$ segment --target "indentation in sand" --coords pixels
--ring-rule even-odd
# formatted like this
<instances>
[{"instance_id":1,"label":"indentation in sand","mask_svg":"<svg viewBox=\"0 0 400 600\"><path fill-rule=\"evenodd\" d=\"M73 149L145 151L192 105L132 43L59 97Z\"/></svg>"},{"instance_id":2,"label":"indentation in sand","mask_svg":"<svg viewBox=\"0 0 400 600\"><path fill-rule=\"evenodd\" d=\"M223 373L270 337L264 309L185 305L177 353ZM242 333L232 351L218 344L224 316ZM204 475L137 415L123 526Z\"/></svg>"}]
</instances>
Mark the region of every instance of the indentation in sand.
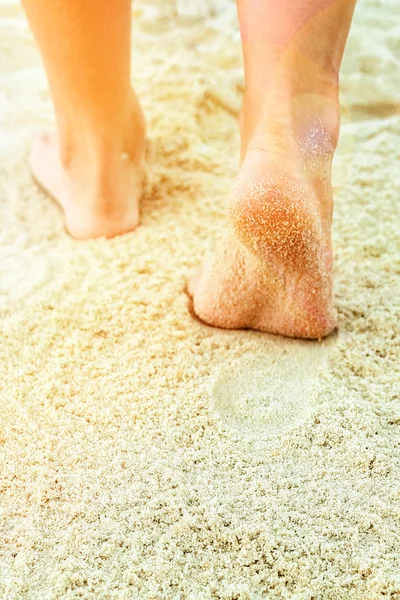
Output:
<instances>
[{"instance_id":1,"label":"indentation in sand","mask_svg":"<svg viewBox=\"0 0 400 600\"><path fill-rule=\"evenodd\" d=\"M328 356L326 343L284 342L277 344L276 353L262 358L248 358L220 369L214 380L212 394L212 410L229 426L237 432L246 436L267 438L281 435L302 424L314 412L323 388L323 375L328 369Z\"/></svg>"}]
</instances>

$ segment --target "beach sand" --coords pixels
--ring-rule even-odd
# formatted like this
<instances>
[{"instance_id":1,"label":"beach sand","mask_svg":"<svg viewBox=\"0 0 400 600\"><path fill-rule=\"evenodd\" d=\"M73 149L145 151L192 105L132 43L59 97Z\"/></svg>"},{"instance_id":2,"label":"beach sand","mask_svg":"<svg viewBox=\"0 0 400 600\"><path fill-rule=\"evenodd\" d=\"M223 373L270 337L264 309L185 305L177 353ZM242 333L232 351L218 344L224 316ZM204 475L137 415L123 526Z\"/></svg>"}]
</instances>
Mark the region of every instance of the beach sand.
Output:
<instances>
[{"instance_id":1,"label":"beach sand","mask_svg":"<svg viewBox=\"0 0 400 600\"><path fill-rule=\"evenodd\" d=\"M0 597L5 600L97 599L246 600L367 600L400 598L400 395L399 391L400 153L400 17L397 0L359 0L341 75L343 125L334 167L335 210L334 227L336 304L339 312L339 331L323 342L302 342L250 331L224 331L208 327L189 316L186 279L211 252L225 225L227 194L238 165L238 115L244 83L235 6L224 2L204 3L201 17L183 2L134 3L133 78L149 123L148 172L141 225L134 233L111 240L76 242L65 233L61 211L33 184L26 161L33 132L53 125L51 103L40 59L19 6L13 1L0 1L0 327Z\"/></svg>"}]
</instances>

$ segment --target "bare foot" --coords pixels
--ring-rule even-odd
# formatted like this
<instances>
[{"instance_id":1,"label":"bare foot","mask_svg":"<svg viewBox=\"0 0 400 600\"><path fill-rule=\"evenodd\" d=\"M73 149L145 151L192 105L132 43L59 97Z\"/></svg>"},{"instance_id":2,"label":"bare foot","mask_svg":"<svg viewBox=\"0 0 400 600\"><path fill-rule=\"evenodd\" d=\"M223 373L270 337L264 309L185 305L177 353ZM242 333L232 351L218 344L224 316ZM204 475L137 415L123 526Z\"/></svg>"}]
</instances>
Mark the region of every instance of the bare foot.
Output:
<instances>
[{"instance_id":1,"label":"bare foot","mask_svg":"<svg viewBox=\"0 0 400 600\"><path fill-rule=\"evenodd\" d=\"M210 325L231 329L248 328L300 338L320 338L330 333L335 327L336 319L332 298L332 269L331 224L333 202L330 175L330 167L338 135L338 121L331 112L320 116L314 111L303 111L300 119L294 110L287 110L285 114L272 118L261 136L257 132L247 146L243 162L232 190L229 208L228 229L213 258L189 283L189 293L193 299L193 309L199 318Z\"/></svg>"},{"instance_id":2,"label":"bare foot","mask_svg":"<svg viewBox=\"0 0 400 600\"><path fill-rule=\"evenodd\" d=\"M139 222L139 204L142 192L143 167L142 163L144 150L145 134L144 120L138 101L132 95L132 105L131 120L127 127L128 137L119 145L99 148L80 145L62 159L57 135L41 134L33 143L29 163L35 179L39 184L60 206L64 211L67 230L76 239L82 240L91 238L104 237L110 238L134 230Z\"/></svg>"}]
</instances>

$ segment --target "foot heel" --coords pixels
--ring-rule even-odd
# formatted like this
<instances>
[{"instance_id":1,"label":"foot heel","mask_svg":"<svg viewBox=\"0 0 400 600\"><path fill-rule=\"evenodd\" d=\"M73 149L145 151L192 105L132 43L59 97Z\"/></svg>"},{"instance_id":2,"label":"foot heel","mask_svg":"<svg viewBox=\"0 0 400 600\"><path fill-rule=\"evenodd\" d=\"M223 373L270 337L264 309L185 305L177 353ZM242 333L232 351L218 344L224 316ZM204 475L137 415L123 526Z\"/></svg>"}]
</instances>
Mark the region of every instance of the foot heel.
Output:
<instances>
[{"instance_id":1,"label":"foot heel","mask_svg":"<svg viewBox=\"0 0 400 600\"><path fill-rule=\"evenodd\" d=\"M304 269L315 268L320 246L318 242L321 238L318 228L318 216L313 214L312 207L304 187L296 181L285 178L256 178L252 179L246 177L246 181L237 180L232 189L232 198L229 211L229 218L236 235L246 248L263 260L273 259L283 263L286 269Z\"/></svg>"}]
</instances>

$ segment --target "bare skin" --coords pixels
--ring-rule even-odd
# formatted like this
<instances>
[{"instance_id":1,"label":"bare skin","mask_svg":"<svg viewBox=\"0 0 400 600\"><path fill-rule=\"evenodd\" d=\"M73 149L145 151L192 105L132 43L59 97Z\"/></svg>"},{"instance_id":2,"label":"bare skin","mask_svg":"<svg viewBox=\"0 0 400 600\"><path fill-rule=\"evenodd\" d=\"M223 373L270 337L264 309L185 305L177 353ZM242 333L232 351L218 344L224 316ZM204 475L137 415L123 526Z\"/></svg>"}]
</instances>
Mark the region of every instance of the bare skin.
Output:
<instances>
[{"instance_id":1,"label":"bare skin","mask_svg":"<svg viewBox=\"0 0 400 600\"><path fill-rule=\"evenodd\" d=\"M330 169L339 134L338 74L355 4L353 0L313 0L297 3L297 13L289 0L277 3L272 0L238 0L245 66L245 94L241 122L242 148L239 173L231 191L227 230L217 249L214 257L189 283L189 292L193 299L193 308L198 317L208 324L229 329L248 328L300 338L320 338L329 334L336 326L336 314L333 306L331 229L333 205Z\"/></svg>"},{"instance_id":2,"label":"bare skin","mask_svg":"<svg viewBox=\"0 0 400 600\"><path fill-rule=\"evenodd\" d=\"M57 119L58 135L41 134L33 145L29 162L35 179L59 204L64 211L67 228L72 237L83 240L98 237L112 237L134 230L139 222L139 205L141 194L141 162L144 150L145 134L145 123L139 103L130 85L131 0L113 0L112 5L106 0L52 0L51 4L44 0L23 0L23 5L40 48L49 80Z\"/></svg>"},{"instance_id":3,"label":"bare skin","mask_svg":"<svg viewBox=\"0 0 400 600\"><path fill-rule=\"evenodd\" d=\"M331 226L333 205L330 169L339 134L338 75L356 0L237 0L245 68L245 91L241 120L241 163L237 178L231 191L227 230L212 260L191 281L189 287L195 313L208 324L228 328L250 328L302 338L320 338L330 333L337 324L332 297L332 265ZM64 210L67 228L74 238L112 237L135 229L139 221L140 169L145 137L145 124L138 100L130 87L130 0L51 0L23 0L24 7L42 54L49 80L56 113L58 136L41 135L33 146L30 162L34 177L57 201Z\"/></svg>"}]
</instances>

